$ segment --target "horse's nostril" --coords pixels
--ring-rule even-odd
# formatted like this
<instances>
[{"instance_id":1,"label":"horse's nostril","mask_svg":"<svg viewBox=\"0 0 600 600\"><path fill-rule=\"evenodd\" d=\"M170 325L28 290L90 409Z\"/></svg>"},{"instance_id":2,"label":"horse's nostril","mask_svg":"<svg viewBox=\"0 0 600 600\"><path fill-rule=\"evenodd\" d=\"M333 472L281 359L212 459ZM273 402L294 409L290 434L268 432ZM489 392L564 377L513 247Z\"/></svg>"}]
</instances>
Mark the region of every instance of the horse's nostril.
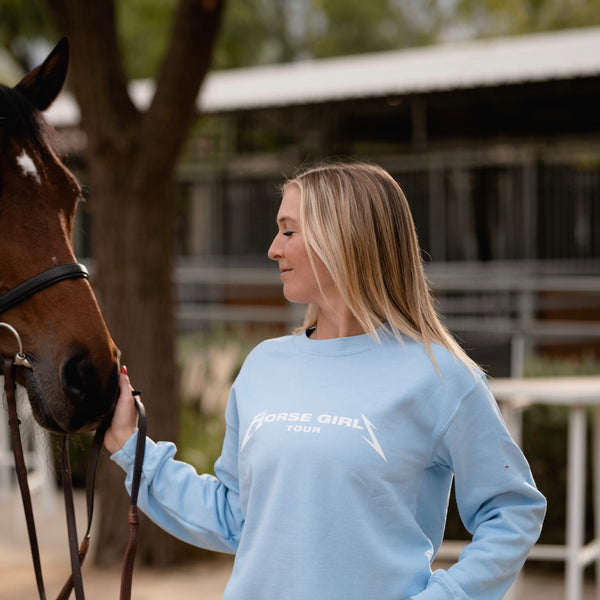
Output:
<instances>
[{"instance_id":1,"label":"horse's nostril","mask_svg":"<svg viewBox=\"0 0 600 600\"><path fill-rule=\"evenodd\" d=\"M87 393L92 390L98 389L98 378L96 370L85 355L80 354L72 357L63 365L63 384L65 389L70 395L82 397Z\"/></svg>"},{"instance_id":2,"label":"horse's nostril","mask_svg":"<svg viewBox=\"0 0 600 600\"><path fill-rule=\"evenodd\" d=\"M70 431L88 430L96 427L101 420L113 408L118 392L118 366L116 362L107 364L93 359L87 351L77 351L72 353L70 357L64 361L61 370L61 382L70 410L70 421L65 428Z\"/></svg>"}]
</instances>

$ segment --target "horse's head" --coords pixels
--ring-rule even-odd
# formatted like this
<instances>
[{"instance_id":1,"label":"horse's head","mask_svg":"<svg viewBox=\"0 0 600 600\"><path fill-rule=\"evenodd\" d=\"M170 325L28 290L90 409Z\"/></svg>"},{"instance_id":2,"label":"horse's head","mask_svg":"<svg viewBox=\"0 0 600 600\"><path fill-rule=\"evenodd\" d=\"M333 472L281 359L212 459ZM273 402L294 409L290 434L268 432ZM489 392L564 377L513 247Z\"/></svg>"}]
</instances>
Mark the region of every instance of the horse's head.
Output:
<instances>
[{"instance_id":1,"label":"horse's head","mask_svg":"<svg viewBox=\"0 0 600 600\"><path fill-rule=\"evenodd\" d=\"M49 143L50 129L41 116L60 92L66 76L69 50L67 40L62 40L43 63L27 75L12 89L0 84L0 297L31 277L56 266L76 262L72 245L72 230L75 211L81 192L77 181L52 150ZM36 419L45 428L59 432L70 432L94 428L113 406L118 390L118 351L108 332L87 279L78 278L62 281L35 293L26 300L0 314L0 320L9 324L19 333L27 359L33 368L17 368L17 380L26 387ZM0 355L15 356L18 343L8 328L0 328Z\"/></svg>"}]
</instances>

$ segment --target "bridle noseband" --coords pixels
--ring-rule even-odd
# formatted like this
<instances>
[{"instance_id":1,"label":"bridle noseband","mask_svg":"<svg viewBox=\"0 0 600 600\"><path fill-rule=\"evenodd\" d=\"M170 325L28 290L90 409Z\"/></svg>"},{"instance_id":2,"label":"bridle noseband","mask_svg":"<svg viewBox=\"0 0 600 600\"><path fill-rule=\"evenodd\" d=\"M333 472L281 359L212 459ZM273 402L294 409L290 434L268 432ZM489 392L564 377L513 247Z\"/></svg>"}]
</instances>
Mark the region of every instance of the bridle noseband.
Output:
<instances>
[{"instance_id":1,"label":"bridle noseband","mask_svg":"<svg viewBox=\"0 0 600 600\"><path fill-rule=\"evenodd\" d=\"M5 312L23 302L42 290L64 280L79 278L84 278L89 279L89 274L87 269L83 264L77 263L69 263L50 268L28 279L0 296L0 314ZM16 366L32 368L24 353L20 337L15 329L7 323L1 323L0 325L10 330L19 342L19 351L15 356L14 362Z\"/></svg>"},{"instance_id":2,"label":"bridle noseband","mask_svg":"<svg viewBox=\"0 0 600 600\"><path fill-rule=\"evenodd\" d=\"M0 315L54 284L68 279L91 278L85 266L80 263L69 263L64 265L59 265L41 272L1 295L0 296ZM19 350L15 356L14 361L15 366L22 367L32 368L31 364L27 359L23 350L23 345L20 337L15 328L7 323L0 323L0 326L10 330L17 340L19 346Z\"/></svg>"},{"instance_id":3,"label":"bridle noseband","mask_svg":"<svg viewBox=\"0 0 600 600\"><path fill-rule=\"evenodd\" d=\"M103 443L104 435L110 424L112 415L108 415L96 430L88 462L86 481L87 514L88 519L86 532L79 548L76 526L67 436L63 435L62 450L62 479L66 513L71 564L71 574L56 599L67 600L73 590L77 600L84 600L84 595L81 568L88 550L93 512L96 470ZM6 394L16 473L24 508L33 563L40 600L46 600L32 506L20 434L16 403L16 383L14 377L15 367L33 368L24 351L20 335L12 325L0 321L0 327L9 330L17 341L19 351L12 357L1 356L1 373L4 377L4 390ZM128 520L129 524L129 540L124 559L121 577L120 600L130 600L135 555L137 548L139 519L137 509L137 498L141 476L145 447L146 425L145 409L139 398L135 396L135 404L139 416L138 433ZM0 314L23 302L40 291L64 280L89 277L86 267L78 263L70 263L51 268L27 280L0 296Z\"/></svg>"},{"instance_id":4,"label":"bridle noseband","mask_svg":"<svg viewBox=\"0 0 600 600\"><path fill-rule=\"evenodd\" d=\"M0 314L10 309L26 300L38 292L55 284L61 281L77 278L84 278L89 279L89 274L87 268L83 265L79 263L69 263L50 268L43 272L38 274L18 285L14 288L0 296Z\"/></svg>"},{"instance_id":5,"label":"bridle noseband","mask_svg":"<svg viewBox=\"0 0 600 600\"><path fill-rule=\"evenodd\" d=\"M79 278L84 278L89 279L89 274L87 269L83 264L77 263L69 263L50 268L28 279L0 296L0 314L5 312L23 302L42 290L64 280ZM0 326L4 327L10 330L17 339L19 346L19 352L15 355L14 364L17 366L32 368L24 352L20 337L16 330L10 325L6 323L0 323Z\"/></svg>"}]
</instances>

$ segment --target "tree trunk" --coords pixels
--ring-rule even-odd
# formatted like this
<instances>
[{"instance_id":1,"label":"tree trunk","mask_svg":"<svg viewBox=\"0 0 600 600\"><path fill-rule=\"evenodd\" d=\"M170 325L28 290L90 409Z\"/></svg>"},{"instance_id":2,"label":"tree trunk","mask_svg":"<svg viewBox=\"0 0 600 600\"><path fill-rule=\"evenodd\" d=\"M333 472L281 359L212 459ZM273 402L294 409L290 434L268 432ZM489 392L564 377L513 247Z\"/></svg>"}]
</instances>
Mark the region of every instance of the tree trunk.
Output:
<instances>
[{"instance_id":1,"label":"tree trunk","mask_svg":"<svg viewBox=\"0 0 600 600\"><path fill-rule=\"evenodd\" d=\"M91 180L92 184L93 245L97 259L97 286L100 304L111 333L122 351L122 363L127 365L132 383L143 392L142 399L148 409L148 435L156 440L177 441L177 399L174 354L174 336L173 289L171 277L173 226L174 213L171 200L171 180L141 189L133 189L128 171L132 157L111 154L104 164L93 165ZM121 559L126 543L128 498L123 489L123 471L106 461L99 484L102 526L98 532L96 560L100 565L109 564ZM145 520L142 525L139 552L139 557L159 566L176 559L174 539L166 536ZM115 185L115 175L120 172L120 181Z\"/></svg>"},{"instance_id":2,"label":"tree trunk","mask_svg":"<svg viewBox=\"0 0 600 600\"><path fill-rule=\"evenodd\" d=\"M155 97L146 113L140 114L129 98L117 42L113 1L47 0L60 28L69 38L71 46L70 81L82 113L82 125L88 137L87 156L90 174L91 208L93 221L92 242L97 269L94 285L104 316L112 335L122 352L122 363L126 364L133 384L141 390L148 417L148 433L153 439L176 441L178 430L176 376L174 345L175 330L172 275L175 208L173 179L176 161L195 116L195 100L209 64L224 5L223 0L181 0L177 7L172 36L157 82ZM121 561L127 541L127 498L123 485L123 472L108 461L104 461L99 479L100 515L95 549L96 563L106 565ZM184 547L144 518L142 522L138 557L146 563L160 566L177 562Z\"/></svg>"}]
</instances>

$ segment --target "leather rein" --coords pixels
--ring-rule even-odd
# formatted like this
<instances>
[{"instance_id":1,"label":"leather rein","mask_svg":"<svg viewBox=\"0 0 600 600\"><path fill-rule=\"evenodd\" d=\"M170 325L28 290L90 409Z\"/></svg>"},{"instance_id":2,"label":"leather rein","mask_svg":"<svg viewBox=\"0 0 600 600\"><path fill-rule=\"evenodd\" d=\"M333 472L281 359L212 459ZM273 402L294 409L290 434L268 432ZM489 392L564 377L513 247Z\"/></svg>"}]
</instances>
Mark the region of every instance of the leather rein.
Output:
<instances>
[{"instance_id":1,"label":"leather rein","mask_svg":"<svg viewBox=\"0 0 600 600\"><path fill-rule=\"evenodd\" d=\"M87 526L82 542L78 545L71 470L67 435L62 435L62 459L61 476L65 505L71 566L71 574L58 595L56 600L67 600L74 590L76 600L85 600L81 568L89 547L94 504L94 492L97 467L103 444L104 436L113 415L108 414L96 430L88 460L86 479ZM37 586L40 600L46 600L39 550L23 448L19 429L20 421L17 413L15 367L32 368L23 348L19 333L10 325L0 321L0 328L8 329L17 340L19 349L13 357L2 357L2 374L4 378L4 390L6 394L15 467L25 515ZM129 539L123 562L121 574L120 600L130 600L134 563L138 542L139 517L137 506L137 500L144 456L146 431L146 417L143 405L136 395L135 400L138 416L138 434L128 519L129 525ZM87 269L79 263L72 263L51 268L27 280L0 297L0 314L29 298L41 290L64 280L89 277Z\"/></svg>"}]
</instances>

